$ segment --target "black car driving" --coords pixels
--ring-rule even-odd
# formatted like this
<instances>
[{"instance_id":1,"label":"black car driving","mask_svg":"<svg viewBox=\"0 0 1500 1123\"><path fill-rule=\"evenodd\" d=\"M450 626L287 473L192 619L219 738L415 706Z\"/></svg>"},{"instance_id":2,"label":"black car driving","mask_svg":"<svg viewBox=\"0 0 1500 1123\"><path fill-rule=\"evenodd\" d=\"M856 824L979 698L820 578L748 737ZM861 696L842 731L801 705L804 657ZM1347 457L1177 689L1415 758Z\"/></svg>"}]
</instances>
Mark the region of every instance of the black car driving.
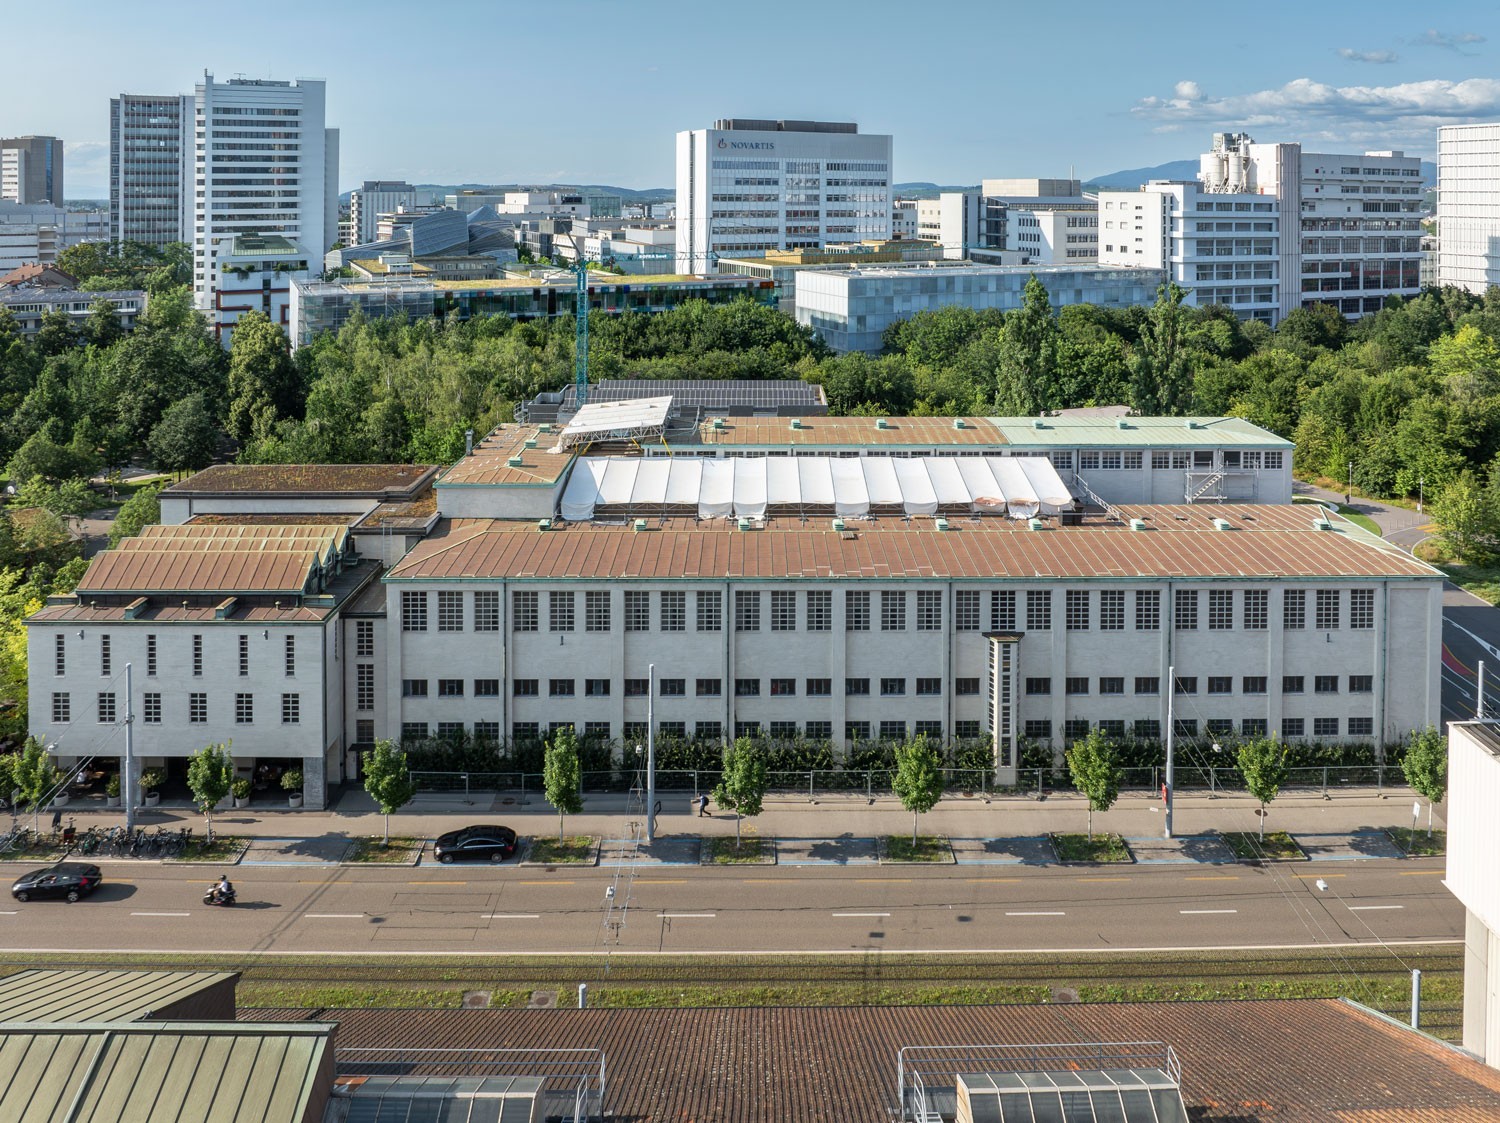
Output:
<instances>
[{"instance_id":1,"label":"black car driving","mask_svg":"<svg viewBox=\"0 0 1500 1123\"><path fill-rule=\"evenodd\" d=\"M499 862L514 855L518 844L517 832L503 825L472 825L464 828L446 833L437 838L434 845L434 854L441 863L450 863L456 860L468 860L481 859Z\"/></svg>"},{"instance_id":2,"label":"black car driving","mask_svg":"<svg viewBox=\"0 0 1500 1123\"><path fill-rule=\"evenodd\" d=\"M31 899L62 898L71 903L92 893L102 881L102 873L97 865L65 862L24 874L14 882L11 891L17 901L25 902Z\"/></svg>"}]
</instances>

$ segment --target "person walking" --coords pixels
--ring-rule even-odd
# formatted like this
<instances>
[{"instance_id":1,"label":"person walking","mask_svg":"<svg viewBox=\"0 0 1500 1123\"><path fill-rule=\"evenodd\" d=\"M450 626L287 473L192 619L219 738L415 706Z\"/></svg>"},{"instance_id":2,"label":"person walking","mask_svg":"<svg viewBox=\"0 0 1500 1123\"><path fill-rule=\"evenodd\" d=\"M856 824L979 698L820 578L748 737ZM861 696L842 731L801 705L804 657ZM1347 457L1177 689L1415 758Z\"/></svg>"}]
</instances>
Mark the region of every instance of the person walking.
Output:
<instances>
[{"instance_id":1,"label":"person walking","mask_svg":"<svg viewBox=\"0 0 1500 1123\"><path fill-rule=\"evenodd\" d=\"M699 795L698 806L699 817L704 817L708 815L709 794L703 793Z\"/></svg>"}]
</instances>

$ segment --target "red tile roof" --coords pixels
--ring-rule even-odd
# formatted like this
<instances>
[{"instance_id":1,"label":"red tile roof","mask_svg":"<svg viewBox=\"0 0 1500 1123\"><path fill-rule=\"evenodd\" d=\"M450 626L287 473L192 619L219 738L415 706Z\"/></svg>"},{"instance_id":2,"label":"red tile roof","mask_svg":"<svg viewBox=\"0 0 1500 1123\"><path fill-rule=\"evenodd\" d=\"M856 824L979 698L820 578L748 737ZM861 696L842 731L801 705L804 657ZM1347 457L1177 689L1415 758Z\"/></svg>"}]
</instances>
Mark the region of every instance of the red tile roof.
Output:
<instances>
[{"instance_id":1,"label":"red tile roof","mask_svg":"<svg viewBox=\"0 0 1500 1123\"><path fill-rule=\"evenodd\" d=\"M1347 1002L1332 1000L977 1006L699 1009L488 1010L332 1009L300 1012L305 1019L338 1021L338 1048L600 1048L607 1058L608 1085L604 1107L610 1118L637 1120L732 1120L736 1123L890 1123L894 1118L897 1051L906 1046L1162 1041L1172 1046L1181 1061L1183 1096L1196 1123L1493 1123L1500 1118L1500 1074L1457 1050ZM289 1021L298 1012L240 1009L241 1018Z\"/></svg>"}]
</instances>

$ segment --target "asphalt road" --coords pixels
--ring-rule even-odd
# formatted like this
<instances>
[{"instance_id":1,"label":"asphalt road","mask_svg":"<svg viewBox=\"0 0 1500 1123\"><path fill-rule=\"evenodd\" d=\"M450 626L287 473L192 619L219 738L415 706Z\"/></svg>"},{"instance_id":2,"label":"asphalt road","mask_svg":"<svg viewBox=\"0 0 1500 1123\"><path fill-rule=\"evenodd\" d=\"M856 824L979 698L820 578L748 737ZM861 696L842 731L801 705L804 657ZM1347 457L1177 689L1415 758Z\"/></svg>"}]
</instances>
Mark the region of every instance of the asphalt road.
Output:
<instances>
[{"instance_id":1,"label":"asphalt road","mask_svg":"<svg viewBox=\"0 0 1500 1123\"><path fill-rule=\"evenodd\" d=\"M1442 686L1442 716L1445 721L1468 719L1476 717L1478 702L1478 675L1480 662L1485 664L1485 713L1489 716L1500 714L1500 610L1450 585L1444 592L1444 608Z\"/></svg>"},{"instance_id":2,"label":"asphalt road","mask_svg":"<svg viewBox=\"0 0 1500 1123\"><path fill-rule=\"evenodd\" d=\"M232 910L202 906L201 897L217 871L107 863L104 887L81 903L0 901L0 951L40 950L265 953L654 953L833 952L878 948L894 952L1324 946L1461 939L1463 909L1441 884L1442 860L1300 862L1258 867L1189 865L1057 868L948 866L834 870L767 866L732 869L687 867L561 870L513 866L380 869L245 867L232 871L241 903Z\"/></svg>"}]
</instances>

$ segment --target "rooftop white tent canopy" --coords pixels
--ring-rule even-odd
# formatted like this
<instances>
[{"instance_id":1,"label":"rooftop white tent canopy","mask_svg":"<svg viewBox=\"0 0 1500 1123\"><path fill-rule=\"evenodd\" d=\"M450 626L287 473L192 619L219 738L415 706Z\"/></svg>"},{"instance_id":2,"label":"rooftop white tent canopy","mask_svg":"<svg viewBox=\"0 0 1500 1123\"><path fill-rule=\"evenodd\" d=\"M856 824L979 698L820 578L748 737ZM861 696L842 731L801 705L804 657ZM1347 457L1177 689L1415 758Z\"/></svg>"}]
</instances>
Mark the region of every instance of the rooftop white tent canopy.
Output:
<instances>
[{"instance_id":1,"label":"rooftop white tent canopy","mask_svg":"<svg viewBox=\"0 0 1500 1123\"><path fill-rule=\"evenodd\" d=\"M600 513L614 516L693 513L704 519L736 517L760 520L770 515L826 512L849 518L896 510L911 516L1003 510L1014 519L1056 513L1072 506L1072 497L1048 459L1040 457L764 457L696 458L582 457L574 467L560 504L562 519L585 522Z\"/></svg>"},{"instance_id":2,"label":"rooftop white tent canopy","mask_svg":"<svg viewBox=\"0 0 1500 1123\"><path fill-rule=\"evenodd\" d=\"M562 429L558 443L551 451L557 453L603 440L617 440L659 437L663 433L673 398L669 396L591 402L580 408Z\"/></svg>"}]
</instances>

